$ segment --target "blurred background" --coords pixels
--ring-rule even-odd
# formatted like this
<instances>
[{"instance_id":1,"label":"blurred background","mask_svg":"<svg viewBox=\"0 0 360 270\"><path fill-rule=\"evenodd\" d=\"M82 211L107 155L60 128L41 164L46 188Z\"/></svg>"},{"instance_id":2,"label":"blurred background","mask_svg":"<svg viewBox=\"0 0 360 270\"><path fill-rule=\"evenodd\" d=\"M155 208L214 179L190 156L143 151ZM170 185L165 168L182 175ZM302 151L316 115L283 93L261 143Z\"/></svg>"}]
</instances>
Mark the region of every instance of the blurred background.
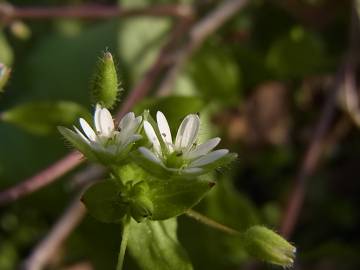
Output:
<instances>
[{"instance_id":1,"label":"blurred background","mask_svg":"<svg viewBox=\"0 0 360 270\"><path fill-rule=\"evenodd\" d=\"M16 1L0 1L0 62L11 67L11 78L0 95L0 190L4 190L25 180L60 159L70 151L56 129L57 124L71 126L79 116L93 110L89 84L97 61L104 51L111 51L116 62L123 90L119 107L130 92L139 93L134 109L138 113L148 107L153 114L160 108L177 125L185 114L199 112L205 126L200 130L202 137L221 136L223 146L239 154L238 160L229 167L219 170L215 177L219 184L197 207L198 211L228 226L242 230L254 224L264 224L280 232L299 249L294 269L360 269L359 204L360 109L356 83L359 42L357 1L343 0L251 0L247 1L181 0L20 0ZM89 165L83 164L45 187L14 201L0 203L0 270L18 269L19 265L34 252L36 246L48 233L79 191L79 174ZM120 240L119 226L100 223L87 215L74 229L47 262L47 269L79 270L114 269ZM182 216L179 220L179 237L189 254L195 269L279 269L265 263L255 262L245 254L238 240ZM125 269L137 269L129 255L126 259Z\"/></svg>"}]
</instances>

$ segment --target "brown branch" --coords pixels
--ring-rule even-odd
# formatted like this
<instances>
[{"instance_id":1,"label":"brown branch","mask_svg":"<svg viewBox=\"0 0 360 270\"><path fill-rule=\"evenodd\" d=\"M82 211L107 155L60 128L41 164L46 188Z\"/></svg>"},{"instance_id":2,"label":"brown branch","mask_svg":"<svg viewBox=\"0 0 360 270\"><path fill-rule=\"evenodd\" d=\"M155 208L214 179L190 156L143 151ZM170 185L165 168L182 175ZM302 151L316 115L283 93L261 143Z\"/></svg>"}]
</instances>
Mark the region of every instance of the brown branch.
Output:
<instances>
[{"instance_id":1,"label":"brown branch","mask_svg":"<svg viewBox=\"0 0 360 270\"><path fill-rule=\"evenodd\" d=\"M192 8L187 5L178 5L173 4L149 6L148 7L127 9L118 6L100 5L63 6L45 7L15 7L1 2L0 7L0 21L7 22L19 19L27 19L36 20L43 19L66 18L93 19L103 19L113 17L147 16L159 16L182 17L190 17L193 15Z\"/></svg>"},{"instance_id":2,"label":"brown branch","mask_svg":"<svg viewBox=\"0 0 360 270\"><path fill-rule=\"evenodd\" d=\"M302 162L294 181L292 189L288 198L287 206L282 221L280 230L282 235L289 237L294 229L296 223L298 219L304 200L308 178L314 173L324 149L324 144L323 140L331 125L331 122L333 118L336 105L336 99L343 77L343 71L340 71L337 76L337 81L328 94L328 97L324 106L314 133L310 143L306 151Z\"/></svg>"},{"instance_id":3,"label":"brown branch","mask_svg":"<svg viewBox=\"0 0 360 270\"><path fill-rule=\"evenodd\" d=\"M0 206L14 201L43 187L51 183L56 179L62 176L82 163L83 159L81 153L74 151L68 155L53 164L44 170L37 174L12 187L0 192Z\"/></svg>"},{"instance_id":4,"label":"brown branch","mask_svg":"<svg viewBox=\"0 0 360 270\"><path fill-rule=\"evenodd\" d=\"M179 50L176 55L176 59L174 64L168 72L159 89L159 94L163 96L168 95L175 82L177 75L181 70L186 62L189 58L203 43L209 35L210 35L223 25L225 22L237 14L246 4L249 0L226 0L228 1L223 1L219 7L209 14L192 28L189 34L189 39L188 43Z\"/></svg>"},{"instance_id":5,"label":"brown branch","mask_svg":"<svg viewBox=\"0 0 360 270\"><path fill-rule=\"evenodd\" d=\"M340 68L337 73L333 87L328 94L328 97L322 111L312 139L305 153L304 158L297 175L294 180L294 183L288 199L286 210L285 210L281 225L281 233L286 237L290 237L294 229L302 208L309 178L315 171L319 163L321 156L325 149L325 142L324 138L330 127L334 114L338 94L345 84L349 88L348 79L352 77L351 73L355 72L354 66L358 49L359 40L358 36L359 30L359 21L354 5L351 11L352 12L349 37L349 49L345 59L345 63Z\"/></svg>"},{"instance_id":6,"label":"brown branch","mask_svg":"<svg viewBox=\"0 0 360 270\"><path fill-rule=\"evenodd\" d=\"M79 225L86 213L86 210L81 201L79 200L80 196L76 196L74 200L59 219L58 221L43 240L39 242L32 252L24 262L21 269L26 270L39 270L44 268L48 262L49 258L55 255L58 249L67 238L77 225Z\"/></svg>"}]
</instances>

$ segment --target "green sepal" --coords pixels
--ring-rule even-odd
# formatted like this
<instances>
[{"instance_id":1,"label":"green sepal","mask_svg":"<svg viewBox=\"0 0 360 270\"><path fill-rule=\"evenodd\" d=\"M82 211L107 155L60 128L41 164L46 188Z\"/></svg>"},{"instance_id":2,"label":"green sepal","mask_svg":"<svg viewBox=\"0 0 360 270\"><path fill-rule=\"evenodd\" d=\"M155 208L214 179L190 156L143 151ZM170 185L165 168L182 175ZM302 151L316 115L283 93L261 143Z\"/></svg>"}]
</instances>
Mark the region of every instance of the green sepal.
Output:
<instances>
[{"instance_id":1,"label":"green sepal","mask_svg":"<svg viewBox=\"0 0 360 270\"><path fill-rule=\"evenodd\" d=\"M82 200L90 214L99 221L107 223L119 223L127 212L128 210L128 204L125 199L122 198L121 193L122 191L120 186L115 181L111 179L107 179L93 185L87 189L82 197Z\"/></svg>"},{"instance_id":2,"label":"green sepal","mask_svg":"<svg viewBox=\"0 0 360 270\"><path fill-rule=\"evenodd\" d=\"M168 270L172 269L181 270L192 270L193 268L185 249L182 247L177 238L177 222L175 218L162 221L146 221L141 223L131 222L130 227L130 233L128 243L129 254L134 258L140 269L145 270Z\"/></svg>"},{"instance_id":3,"label":"green sepal","mask_svg":"<svg viewBox=\"0 0 360 270\"><path fill-rule=\"evenodd\" d=\"M86 157L90 160L94 161L98 160L94 154L92 149L90 145L83 140L77 133L65 127L59 126L58 129L60 133L64 136L66 140L70 142L72 146L78 150Z\"/></svg>"},{"instance_id":4,"label":"green sepal","mask_svg":"<svg viewBox=\"0 0 360 270\"><path fill-rule=\"evenodd\" d=\"M98 103L102 106L108 108L112 108L115 104L117 102L120 90L118 81L117 72L114 63L113 58L110 52L105 52L103 56L98 61L91 85L92 95L96 103Z\"/></svg>"},{"instance_id":5,"label":"green sepal","mask_svg":"<svg viewBox=\"0 0 360 270\"><path fill-rule=\"evenodd\" d=\"M216 184L213 182L197 178L193 179L186 179L172 178L174 179L165 180L151 181L149 184L149 197L153 204L152 220L163 220L183 214L188 210L196 205L211 189Z\"/></svg>"},{"instance_id":6,"label":"green sepal","mask_svg":"<svg viewBox=\"0 0 360 270\"><path fill-rule=\"evenodd\" d=\"M208 172L212 170L217 169L228 166L231 163L237 159L238 155L235 153L228 153L223 157L209 164L200 167L203 168L205 172Z\"/></svg>"}]
</instances>

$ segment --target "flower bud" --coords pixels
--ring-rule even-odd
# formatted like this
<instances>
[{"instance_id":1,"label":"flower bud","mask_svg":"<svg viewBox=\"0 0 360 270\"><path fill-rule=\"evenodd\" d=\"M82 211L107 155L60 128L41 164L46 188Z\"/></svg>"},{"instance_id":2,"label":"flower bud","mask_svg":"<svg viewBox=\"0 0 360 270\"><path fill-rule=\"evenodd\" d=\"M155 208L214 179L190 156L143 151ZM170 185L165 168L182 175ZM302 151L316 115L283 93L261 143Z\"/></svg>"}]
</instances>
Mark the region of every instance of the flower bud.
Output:
<instances>
[{"instance_id":1,"label":"flower bud","mask_svg":"<svg viewBox=\"0 0 360 270\"><path fill-rule=\"evenodd\" d=\"M273 231L265 227L261 226L253 226L246 231L244 235L244 242L246 251L251 255L257 258L268 262L274 264L286 267L293 265L295 256L296 248L279 235Z\"/></svg>"},{"instance_id":2,"label":"flower bud","mask_svg":"<svg viewBox=\"0 0 360 270\"><path fill-rule=\"evenodd\" d=\"M3 88L6 84L10 76L10 69L6 66L4 64L0 63L0 92L1 92Z\"/></svg>"},{"instance_id":3,"label":"flower bud","mask_svg":"<svg viewBox=\"0 0 360 270\"><path fill-rule=\"evenodd\" d=\"M115 104L118 98L119 91L119 87L116 69L114 63L113 58L110 52L105 52L103 57L99 59L94 76L92 81L91 88L93 97L97 103L106 108L112 108Z\"/></svg>"}]
</instances>

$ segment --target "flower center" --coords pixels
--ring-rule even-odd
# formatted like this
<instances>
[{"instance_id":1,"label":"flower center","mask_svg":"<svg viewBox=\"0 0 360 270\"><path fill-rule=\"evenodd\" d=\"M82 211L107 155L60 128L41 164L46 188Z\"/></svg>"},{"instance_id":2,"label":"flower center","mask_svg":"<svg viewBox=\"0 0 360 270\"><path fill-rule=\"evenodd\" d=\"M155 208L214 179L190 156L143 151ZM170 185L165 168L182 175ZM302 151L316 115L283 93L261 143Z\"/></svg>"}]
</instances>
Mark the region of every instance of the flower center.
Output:
<instances>
[{"instance_id":1,"label":"flower center","mask_svg":"<svg viewBox=\"0 0 360 270\"><path fill-rule=\"evenodd\" d=\"M179 168L183 167L187 165L187 161L183 158L183 154L182 151L174 151L174 152L168 155L166 159L165 164L167 167L174 168Z\"/></svg>"}]
</instances>

